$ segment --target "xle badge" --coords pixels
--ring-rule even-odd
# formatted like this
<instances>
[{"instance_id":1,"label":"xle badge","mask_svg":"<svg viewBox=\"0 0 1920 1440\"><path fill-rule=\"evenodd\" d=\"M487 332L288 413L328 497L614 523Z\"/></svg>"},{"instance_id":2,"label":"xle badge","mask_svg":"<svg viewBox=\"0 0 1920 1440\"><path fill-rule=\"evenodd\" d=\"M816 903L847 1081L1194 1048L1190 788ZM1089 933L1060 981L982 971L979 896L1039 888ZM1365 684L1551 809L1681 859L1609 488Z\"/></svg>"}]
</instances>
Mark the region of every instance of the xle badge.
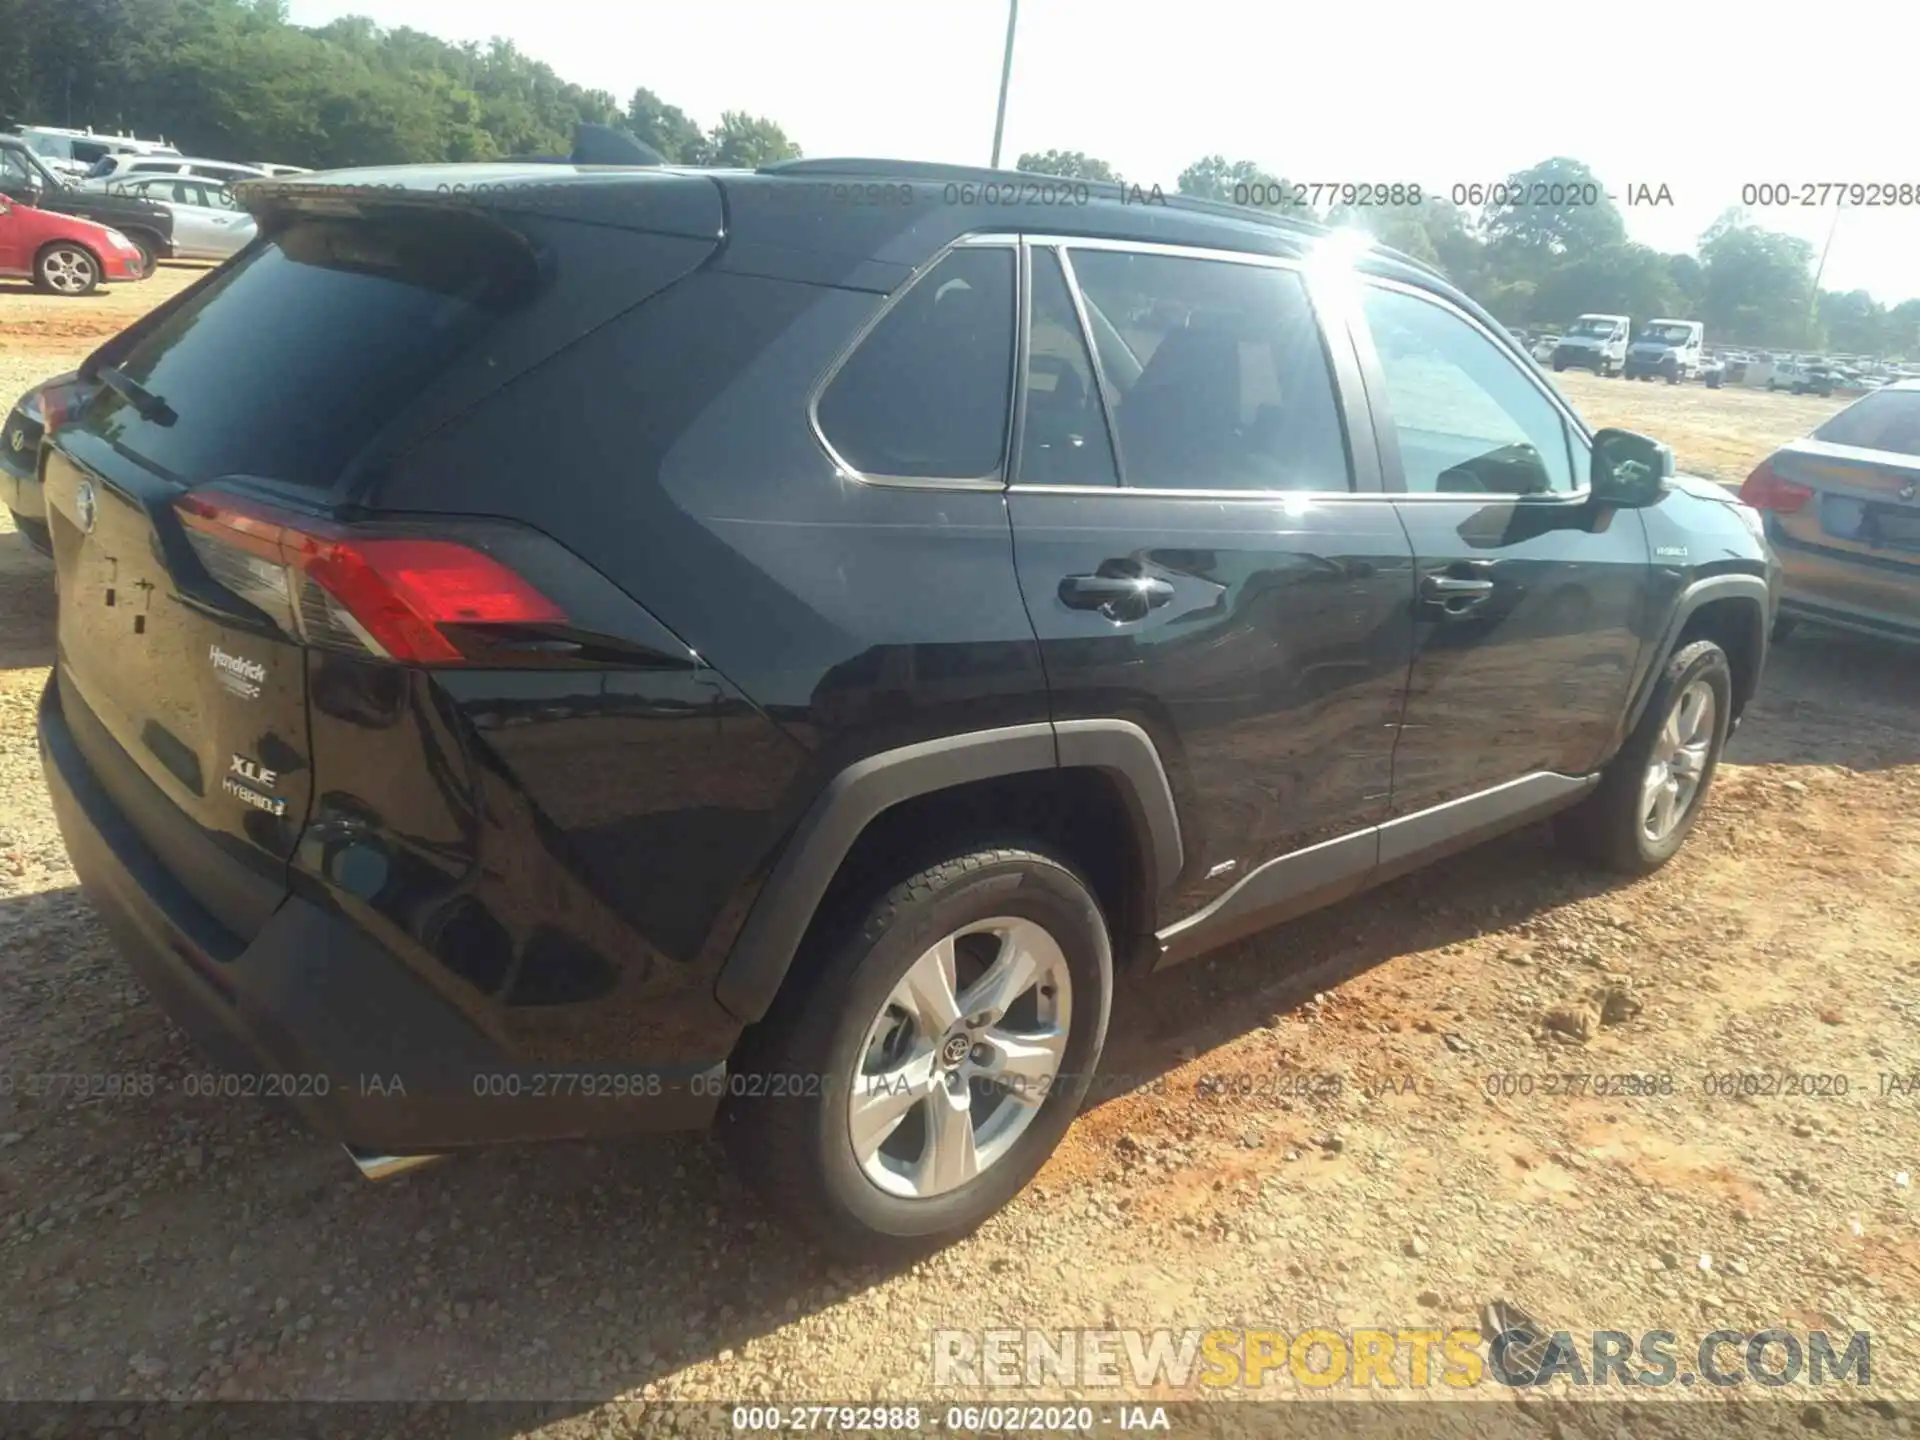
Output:
<instances>
[{"instance_id":1,"label":"xle badge","mask_svg":"<svg viewBox=\"0 0 1920 1440\"><path fill-rule=\"evenodd\" d=\"M287 802L282 798L266 794L253 786L270 787L277 779L277 772L261 767L258 762L236 753L231 755L229 774L223 777L222 786L224 791L252 807L277 816L284 816Z\"/></svg>"}]
</instances>

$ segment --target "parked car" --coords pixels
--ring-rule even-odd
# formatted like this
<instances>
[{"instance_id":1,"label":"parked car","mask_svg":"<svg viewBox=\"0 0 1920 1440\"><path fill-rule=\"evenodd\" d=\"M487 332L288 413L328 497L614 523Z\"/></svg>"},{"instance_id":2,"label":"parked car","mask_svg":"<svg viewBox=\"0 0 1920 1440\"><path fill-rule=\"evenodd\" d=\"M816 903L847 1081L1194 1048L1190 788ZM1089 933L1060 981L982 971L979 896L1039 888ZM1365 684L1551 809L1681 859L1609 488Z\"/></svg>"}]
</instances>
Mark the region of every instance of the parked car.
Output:
<instances>
[{"instance_id":1,"label":"parked car","mask_svg":"<svg viewBox=\"0 0 1920 1440\"><path fill-rule=\"evenodd\" d=\"M1833 394L1834 379L1831 369L1822 361L1811 359L1788 359L1777 362L1767 381L1768 391L1787 390L1796 395L1810 393L1826 396Z\"/></svg>"},{"instance_id":2,"label":"parked car","mask_svg":"<svg viewBox=\"0 0 1920 1440\"><path fill-rule=\"evenodd\" d=\"M117 230L80 217L42 210L0 196L0 276L31 279L36 288L51 294L74 297L91 294L100 284L141 280L150 275L139 247Z\"/></svg>"},{"instance_id":3,"label":"parked car","mask_svg":"<svg viewBox=\"0 0 1920 1440\"><path fill-rule=\"evenodd\" d=\"M751 172L495 165L376 168L245 190L261 240L82 367L102 388L44 442L41 466L59 590L59 656L38 720L51 800L82 885L163 1006L240 1068L306 1078L289 1101L375 1174L490 1142L616 1136L712 1123L774 1209L845 1253L898 1255L959 1235L1007 1202L1052 1152L1093 1082L1115 986L1548 814L1574 852L1633 874L1663 865L1683 843L1765 662L1773 569L1754 513L1641 435L1588 427L1484 310L1429 268L1311 224L1178 197L1147 211L1099 184L1063 239L1056 208L981 202L1006 172L901 162L812 160ZM840 183L914 196L914 225L822 195ZM405 203L339 203L335 185L404 189Z\"/></svg>"},{"instance_id":4,"label":"parked car","mask_svg":"<svg viewBox=\"0 0 1920 1440\"><path fill-rule=\"evenodd\" d=\"M97 134L89 130L39 126L21 126L15 131L22 140L50 169L66 178L77 179L84 176L102 158L119 153L156 154L178 154L175 150L159 141L144 141L135 137Z\"/></svg>"},{"instance_id":5,"label":"parked car","mask_svg":"<svg viewBox=\"0 0 1920 1440\"><path fill-rule=\"evenodd\" d=\"M171 155L114 154L103 157L87 172L86 183L91 188L107 188L143 175L192 177L227 185L246 179L263 178L269 172L251 165L194 157Z\"/></svg>"},{"instance_id":6,"label":"parked car","mask_svg":"<svg viewBox=\"0 0 1920 1440\"><path fill-rule=\"evenodd\" d=\"M116 230L132 241L141 252L143 272L150 275L157 260L173 257L172 214L166 207L136 197L90 192L71 185L54 175L18 137L0 135L0 195L36 209L76 216Z\"/></svg>"},{"instance_id":7,"label":"parked car","mask_svg":"<svg viewBox=\"0 0 1920 1440\"><path fill-rule=\"evenodd\" d=\"M16 530L34 547L50 557L52 552L46 524L44 497L38 472L38 456L44 433L81 404L92 387L71 372L45 380L19 397L0 432L0 499L10 511Z\"/></svg>"},{"instance_id":8,"label":"parked car","mask_svg":"<svg viewBox=\"0 0 1920 1440\"><path fill-rule=\"evenodd\" d=\"M1623 372L1625 378L1651 380L1657 376L1674 385L1697 376L1703 367L1704 328L1702 322L1654 318L1627 347Z\"/></svg>"},{"instance_id":9,"label":"parked car","mask_svg":"<svg viewBox=\"0 0 1920 1440\"><path fill-rule=\"evenodd\" d=\"M243 249L257 231L253 218L238 203L229 189L215 182L177 176L142 176L108 182L108 193L131 196L165 205L173 214L175 258L223 260Z\"/></svg>"},{"instance_id":10,"label":"parked car","mask_svg":"<svg viewBox=\"0 0 1920 1440\"><path fill-rule=\"evenodd\" d=\"M1570 367L1592 369L1597 376L1612 376L1624 369L1631 321L1625 315L1583 314L1568 328L1552 354L1551 363L1556 373Z\"/></svg>"},{"instance_id":11,"label":"parked car","mask_svg":"<svg viewBox=\"0 0 1920 1440\"><path fill-rule=\"evenodd\" d=\"M1778 449L1758 466L1742 487L1742 498L1765 515L1768 537L1781 562L1783 586L1774 637L1783 639L1801 618L1868 634L1920 641L1920 379L1906 379L1864 395L1803 438Z\"/></svg>"},{"instance_id":12,"label":"parked car","mask_svg":"<svg viewBox=\"0 0 1920 1440\"><path fill-rule=\"evenodd\" d=\"M311 168L267 162L249 162L253 168L265 176L272 177L313 173Z\"/></svg>"}]
</instances>

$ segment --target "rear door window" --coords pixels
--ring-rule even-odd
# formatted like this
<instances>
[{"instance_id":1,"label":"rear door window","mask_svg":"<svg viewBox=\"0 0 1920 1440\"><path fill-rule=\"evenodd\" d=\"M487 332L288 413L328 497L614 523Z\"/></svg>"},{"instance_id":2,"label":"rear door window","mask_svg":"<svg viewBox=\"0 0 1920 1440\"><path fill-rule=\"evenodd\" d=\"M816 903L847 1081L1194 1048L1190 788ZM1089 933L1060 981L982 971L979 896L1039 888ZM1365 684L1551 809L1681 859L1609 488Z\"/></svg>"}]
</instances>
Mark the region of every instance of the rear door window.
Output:
<instances>
[{"instance_id":1,"label":"rear door window","mask_svg":"<svg viewBox=\"0 0 1920 1440\"><path fill-rule=\"evenodd\" d=\"M1015 251L1006 246L956 248L918 279L869 332L821 393L816 412L820 429L832 449L852 468L868 476L929 479L999 478L1003 470L1014 364Z\"/></svg>"},{"instance_id":2,"label":"rear door window","mask_svg":"<svg viewBox=\"0 0 1920 1440\"><path fill-rule=\"evenodd\" d=\"M1328 354L1303 282L1293 271L1264 265L1117 251L1076 249L1070 253L1111 390L1123 481L1128 487L1183 490L1350 490L1349 459Z\"/></svg>"},{"instance_id":3,"label":"rear door window","mask_svg":"<svg viewBox=\"0 0 1920 1440\"><path fill-rule=\"evenodd\" d=\"M314 487L331 487L357 452L527 288L532 263L525 254L479 228L457 222L300 220L245 258L133 347L122 363L125 374L166 403L166 411L144 416L116 392L102 391L86 423L171 478L190 485L226 475L248 475Z\"/></svg>"}]
</instances>

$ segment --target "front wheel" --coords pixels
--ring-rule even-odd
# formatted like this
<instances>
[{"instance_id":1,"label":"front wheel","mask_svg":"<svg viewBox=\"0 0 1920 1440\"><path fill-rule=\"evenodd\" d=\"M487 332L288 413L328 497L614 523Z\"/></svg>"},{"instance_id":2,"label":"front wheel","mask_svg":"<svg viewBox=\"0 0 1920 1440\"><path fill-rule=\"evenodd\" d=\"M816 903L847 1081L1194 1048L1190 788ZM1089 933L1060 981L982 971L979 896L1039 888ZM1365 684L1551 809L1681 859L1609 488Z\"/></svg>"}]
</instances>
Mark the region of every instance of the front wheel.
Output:
<instances>
[{"instance_id":1,"label":"front wheel","mask_svg":"<svg viewBox=\"0 0 1920 1440\"><path fill-rule=\"evenodd\" d=\"M1559 360L1555 360L1551 362L1552 368L1555 373L1560 373L1564 371L1566 367L1564 362Z\"/></svg>"},{"instance_id":2,"label":"front wheel","mask_svg":"<svg viewBox=\"0 0 1920 1440\"><path fill-rule=\"evenodd\" d=\"M43 292L73 297L88 295L97 287L101 277L100 264L90 251L75 243L58 241L42 250L36 260L34 274L35 286Z\"/></svg>"},{"instance_id":3,"label":"front wheel","mask_svg":"<svg viewBox=\"0 0 1920 1440\"><path fill-rule=\"evenodd\" d=\"M1731 672L1725 652L1711 640L1698 640L1681 647L1669 660L1637 727L1604 772L1601 782L1583 801L1557 818L1556 833L1571 849L1607 867L1627 873L1644 874L1662 866L1679 850L1702 808L1728 734L1732 710Z\"/></svg>"},{"instance_id":4,"label":"front wheel","mask_svg":"<svg viewBox=\"0 0 1920 1440\"><path fill-rule=\"evenodd\" d=\"M721 1112L720 1134L742 1174L775 1209L836 1254L855 1259L899 1260L962 1237L1007 1203L1046 1161L1079 1108L1104 1043L1112 986L1111 945L1102 913L1088 885L1066 864L1037 850L1008 845L954 856L904 879L796 961L814 977L777 1001L773 1012L744 1039L734 1068L749 1081ZM778 1077L808 1082L776 1095Z\"/></svg>"}]
</instances>

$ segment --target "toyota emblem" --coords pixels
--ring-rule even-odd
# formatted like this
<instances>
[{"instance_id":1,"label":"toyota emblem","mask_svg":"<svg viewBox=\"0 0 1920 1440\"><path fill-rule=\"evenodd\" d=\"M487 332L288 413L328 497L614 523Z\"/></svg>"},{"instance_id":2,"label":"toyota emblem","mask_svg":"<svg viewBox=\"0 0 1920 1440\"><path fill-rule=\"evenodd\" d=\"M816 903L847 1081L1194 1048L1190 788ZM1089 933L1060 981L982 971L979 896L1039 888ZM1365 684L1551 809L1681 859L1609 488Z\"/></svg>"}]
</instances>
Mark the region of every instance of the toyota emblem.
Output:
<instances>
[{"instance_id":1,"label":"toyota emblem","mask_svg":"<svg viewBox=\"0 0 1920 1440\"><path fill-rule=\"evenodd\" d=\"M76 491L76 517L83 533L92 533L97 517L97 502L94 487L89 480L81 480Z\"/></svg>"},{"instance_id":2,"label":"toyota emblem","mask_svg":"<svg viewBox=\"0 0 1920 1440\"><path fill-rule=\"evenodd\" d=\"M1915 483L1907 483L1899 492L1899 498L1903 501L1912 501L1920 491L1920 486Z\"/></svg>"}]
</instances>

